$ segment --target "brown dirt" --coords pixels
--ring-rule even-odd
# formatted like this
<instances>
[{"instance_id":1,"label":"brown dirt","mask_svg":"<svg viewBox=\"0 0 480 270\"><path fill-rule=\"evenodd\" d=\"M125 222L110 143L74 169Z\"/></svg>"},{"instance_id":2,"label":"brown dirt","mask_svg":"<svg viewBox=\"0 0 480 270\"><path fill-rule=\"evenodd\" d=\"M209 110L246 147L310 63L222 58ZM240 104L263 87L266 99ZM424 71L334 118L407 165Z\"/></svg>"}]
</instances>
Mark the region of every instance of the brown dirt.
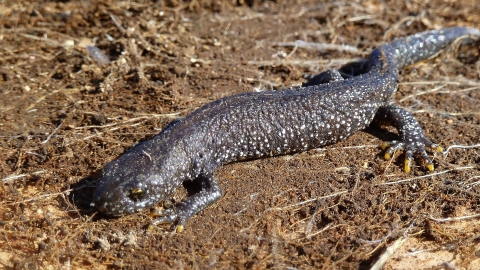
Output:
<instances>
[{"instance_id":1,"label":"brown dirt","mask_svg":"<svg viewBox=\"0 0 480 270\"><path fill-rule=\"evenodd\" d=\"M413 112L431 139L444 145L473 146L469 148L451 148L447 155L434 154L435 173L429 173L417 161L411 174L403 173L399 154L391 161L384 161L379 146L381 141L395 138L394 130L373 129L361 132L338 144L300 154L237 163L222 167L216 174L227 194L219 202L192 218L183 233L173 233L167 224L149 232L144 229L150 220L146 211L116 219L107 219L87 207L96 183L90 176L137 142L152 137L175 117L182 116L213 100L236 93L300 85L302 73L317 73L365 56L376 46L393 38L425 30L457 25L476 27L480 26L480 1L321 1L306 0L288 1L103 1L7 1L0 5L0 185L0 268L141 268L181 268L190 269L219 268L370 268L399 238L408 237L390 259L384 269L460 267L478 269L480 253L478 217L458 221L452 218L478 214L480 199L479 135L480 131L480 77L479 44L451 48L434 59L417 64L402 72L400 89L393 99L401 106ZM325 51L274 45L295 40L357 47L361 52L342 51L338 48ZM111 58L112 63L100 66L89 56L85 47L93 43ZM186 194L182 188L173 198L180 201Z\"/></svg>"}]
</instances>

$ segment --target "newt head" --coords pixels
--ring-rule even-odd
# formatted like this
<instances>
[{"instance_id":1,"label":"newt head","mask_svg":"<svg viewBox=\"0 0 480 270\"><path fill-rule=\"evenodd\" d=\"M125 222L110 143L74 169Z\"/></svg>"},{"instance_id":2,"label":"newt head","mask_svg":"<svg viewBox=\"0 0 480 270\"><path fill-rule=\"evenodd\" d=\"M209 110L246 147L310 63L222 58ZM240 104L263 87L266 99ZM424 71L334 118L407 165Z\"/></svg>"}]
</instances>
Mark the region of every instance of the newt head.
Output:
<instances>
[{"instance_id":1,"label":"newt head","mask_svg":"<svg viewBox=\"0 0 480 270\"><path fill-rule=\"evenodd\" d=\"M167 198L181 184L183 175L179 174L178 166L172 166L172 158L154 158L146 151L144 145L139 145L121 156L117 159L106 164L101 173L93 198L91 205L95 207L101 213L111 216L120 216L137 212Z\"/></svg>"}]
</instances>

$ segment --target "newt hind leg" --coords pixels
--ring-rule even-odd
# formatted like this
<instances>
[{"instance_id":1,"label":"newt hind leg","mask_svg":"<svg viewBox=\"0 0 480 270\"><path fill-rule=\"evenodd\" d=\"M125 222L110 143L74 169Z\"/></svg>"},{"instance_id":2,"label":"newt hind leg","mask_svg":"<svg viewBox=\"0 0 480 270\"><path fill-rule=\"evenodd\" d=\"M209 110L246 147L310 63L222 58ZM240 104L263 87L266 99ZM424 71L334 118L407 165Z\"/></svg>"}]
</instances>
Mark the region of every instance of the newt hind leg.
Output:
<instances>
[{"instance_id":1,"label":"newt hind leg","mask_svg":"<svg viewBox=\"0 0 480 270\"><path fill-rule=\"evenodd\" d=\"M363 59L361 60L357 60L353 62L348 63L342 66L338 69L329 69L322 72L316 75L308 74L303 74L303 78L308 80L302 84L302 87L314 86L315 85L323 84L336 81L340 81L345 79L350 78L363 74L367 73L370 69L369 60L367 59Z\"/></svg>"},{"instance_id":2,"label":"newt hind leg","mask_svg":"<svg viewBox=\"0 0 480 270\"><path fill-rule=\"evenodd\" d=\"M338 70L334 69L330 69L316 75L306 74L303 75L303 78L307 80L307 81L302 84L302 87L314 86L315 85L323 84L335 81L340 81L344 79Z\"/></svg>"},{"instance_id":3,"label":"newt hind leg","mask_svg":"<svg viewBox=\"0 0 480 270\"><path fill-rule=\"evenodd\" d=\"M393 104L389 104L379 108L375 116L374 121L377 124L381 124L385 123L392 124L399 132L401 140L397 141L386 142L382 144L382 149L386 149L385 154L385 159L389 160L394 152L399 149L404 149L405 153L404 168L404 172L410 172L411 168L411 163L415 154L420 157L425 161L427 169L430 171L434 171L434 166L432 161L428 156L425 150L425 147L430 147L435 149L439 152L443 151L443 148L427 139L421 126L411 113Z\"/></svg>"}]
</instances>

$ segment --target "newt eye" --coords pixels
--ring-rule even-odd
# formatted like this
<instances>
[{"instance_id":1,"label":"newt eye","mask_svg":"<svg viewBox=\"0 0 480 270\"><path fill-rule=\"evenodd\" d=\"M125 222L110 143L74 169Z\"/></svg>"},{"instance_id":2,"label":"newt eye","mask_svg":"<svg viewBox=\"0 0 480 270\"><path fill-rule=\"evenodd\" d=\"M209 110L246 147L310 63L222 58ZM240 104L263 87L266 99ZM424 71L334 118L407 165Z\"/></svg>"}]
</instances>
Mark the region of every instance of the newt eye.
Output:
<instances>
[{"instance_id":1,"label":"newt eye","mask_svg":"<svg viewBox=\"0 0 480 270\"><path fill-rule=\"evenodd\" d=\"M145 192L144 190L139 188L134 188L136 189L132 189L129 194L128 197L134 201L137 201L141 199L144 196Z\"/></svg>"}]
</instances>

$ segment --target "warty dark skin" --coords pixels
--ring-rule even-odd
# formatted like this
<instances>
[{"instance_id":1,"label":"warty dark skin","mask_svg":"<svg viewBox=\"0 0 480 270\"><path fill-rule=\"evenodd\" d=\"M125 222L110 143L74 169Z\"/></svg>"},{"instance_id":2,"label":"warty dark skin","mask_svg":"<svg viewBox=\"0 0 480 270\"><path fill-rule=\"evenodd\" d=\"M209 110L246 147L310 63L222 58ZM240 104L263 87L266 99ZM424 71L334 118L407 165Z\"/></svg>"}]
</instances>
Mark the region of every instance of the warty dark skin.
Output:
<instances>
[{"instance_id":1,"label":"warty dark skin","mask_svg":"<svg viewBox=\"0 0 480 270\"><path fill-rule=\"evenodd\" d=\"M381 46L374 50L368 60L369 72L345 80L337 70L328 70L311 79L314 85L283 90L239 94L217 100L198 109L183 119L175 120L159 134L150 140L138 144L115 160L105 165L91 204L106 215L119 216L139 211L166 199L185 181L201 181L203 190L159 214L162 216L151 223L176 222L180 231L187 220L222 197L222 190L214 175L215 170L221 165L235 161L294 153L333 144L368 126L372 121L392 124L399 132L400 140L383 144L386 149L385 157L389 158L394 151L401 148L405 150L405 171L410 171L410 163L414 154L424 158L429 170L433 170L433 164L427 155L425 147L441 148L426 138L420 125L410 113L394 104L391 99L398 86L399 69L434 55L460 37L469 35L480 38L480 29L454 27L425 32L399 39Z\"/></svg>"}]
</instances>

